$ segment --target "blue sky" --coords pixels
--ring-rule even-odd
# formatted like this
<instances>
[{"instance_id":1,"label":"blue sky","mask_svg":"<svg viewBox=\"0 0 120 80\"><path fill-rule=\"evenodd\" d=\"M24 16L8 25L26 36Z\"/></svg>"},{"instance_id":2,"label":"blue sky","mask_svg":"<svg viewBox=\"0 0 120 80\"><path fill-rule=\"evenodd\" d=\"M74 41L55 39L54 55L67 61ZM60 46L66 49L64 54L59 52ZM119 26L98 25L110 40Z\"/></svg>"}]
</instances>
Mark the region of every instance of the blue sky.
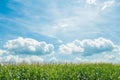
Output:
<instances>
[{"instance_id":1,"label":"blue sky","mask_svg":"<svg viewBox=\"0 0 120 80\"><path fill-rule=\"evenodd\" d=\"M119 17L120 11L120 4L119 0L56 0L52 1L48 0L0 0L0 61L3 62L20 62L25 61L29 63L38 61L39 62L80 62L78 63L85 62L111 62L115 63L120 61L119 57L120 55L120 38L119 40L120 33L119 35L120 27L120 15Z\"/></svg>"}]
</instances>

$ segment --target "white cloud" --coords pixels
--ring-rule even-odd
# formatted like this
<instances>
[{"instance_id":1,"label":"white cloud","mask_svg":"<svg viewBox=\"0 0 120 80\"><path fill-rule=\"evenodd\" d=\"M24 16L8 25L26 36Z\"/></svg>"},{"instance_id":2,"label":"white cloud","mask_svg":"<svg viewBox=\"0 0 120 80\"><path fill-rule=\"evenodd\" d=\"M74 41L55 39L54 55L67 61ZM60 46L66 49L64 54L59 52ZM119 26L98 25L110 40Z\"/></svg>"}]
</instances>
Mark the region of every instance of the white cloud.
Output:
<instances>
[{"instance_id":1,"label":"white cloud","mask_svg":"<svg viewBox=\"0 0 120 80\"><path fill-rule=\"evenodd\" d=\"M63 43L63 41L62 40L58 40L59 43Z\"/></svg>"},{"instance_id":2,"label":"white cloud","mask_svg":"<svg viewBox=\"0 0 120 80\"><path fill-rule=\"evenodd\" d=\"M44 59L40 58L42 57L36 56L28 56L24 59L22 60L28 63L40 63L44 62Z\"/></svg>"},{"instance_id":3,"label":"white cloud","mask_svg":"<svg viewBox=\"0 0 120 80\"><path fill-rule=\"evenodd\" d=\"M108 51L112 51L113 50L115 46L112 41L111 41L107 39L101 38L97 38L99 39L93 39L95 40L90 39L92 40L88 39L89 40L83 40L81 43L81 45L84 49L84 53L88 55L89 54L90 55L95 53L99 53Z\"/></svg>"},{"instance_id":4,"label":"white cloud","mask_svg":"<svg viewBox=\"0 0 120 80\"><path fill-rule=\"evenodd\" d=\"M114 47L116 48L112 51L114 51L116 53L120 54L120 45L118 45Z\"/></svg>"},{"instance_id":5,"label":"white cloud","mask_svg":"<svg viewBox=\"0 0 120 80\"><path fill-rule=\"evenodd\" d=\"M21 56L9 55L5 56L0 56L0 62L3 63L24 63L22 62L29 63L42 63L44 61L41 57L37 56L24 56L26 57Z\"/></svg>"},{"instance_id":6,"label":"white cloud","mask_svg":"<svg viewBox=\"0 0 120 80\"><path fill-rule=\"evenodd\" d=\"M82 55L92 55L92 54L105 52L115 50L113 49L117 46L114 44L112 44L114 43L110 40L102 38L97 38L99 39L87 39L80 41L81 40L76 40L72 42L65 45L64 44L59 47L59 49L60 53L67 54L82 53L84 54Z\"/></svg>"},{"instance_id":7,"label":"white cloud","mask_svg":"<svg viewBox=\"0 0 120 80\"><path fill-rule=\"evenodd\" d=\"M64 60L64 63L72 63L68 60Z\"/></svg>"},{"instance_id":8,"label":"white cloud","mask_svg":"<svg viewBox=\"0 0 120 80\"><path fill-rule=\"evenodd\" d=\"M89 4L96 4L96 0L87 0L85 1Z\"/></svg>"},{"instance_id":9,"label":"white cloud","mask_svg":"<svg viewBox=\"0 0 120 80\"><path fill-rule=\"evenodd\" d=\"M30 1L23 0L25 1L16 0L12 0L12 1L11 5L9 7L15 11L16 11L16 14L19 14L24 16L26 18L20 17L22 18L15 18L11 20L14 21L14 22L23 26L29 30L30 28L30 32L34 32L39 34L43 34L49 36L50 36L61 39L61 40L63 39L67 40L71 38L73 40L74 38L78 38L77 34L82 34L82 35L78 37L81 38L84 32L86 35L86 32L94 32L88 29L88 30L86 29L92 26L97 25L91 30L97 29L97 30L94 31L100 31L100 29L95 28L100 25L98 25L98 22L102 23L105 21L109 21L109 19L104 19L105 17L104 13L103 15L101 10L103 7L103 9L107 7L111 4L112 4L113 0L105 0L107 1L99 0L73 0L69 2L65 1L42 1L38 0L34 1L28 0ZM23 6L17 6L13 4L15 2L20 4ZM18 8L20 11L20 13L18 13ZM43 6L39 4L43 4L45 6ZM93 6L91 7L85 7L87 6ZM90 5L88 4L92 4L95 6ZM38 18L40 19L36 19L36 16ZM88 36L90 35L88 34L87 34ZM78 2L80 3L75 3ZM43 23L40 22L42 21ZM33 5L34 4L36 5ZM94 5L95 4L97 5ZM59 6L60 5L62 6ZM105 11L104 12L105 14ZM66 19L68 20L65 20Z\"/></svg>"},{"instance_id":10,"label":"white cloud","mask_svg":"<svg viewBox=\"0 0 120 80\"><path fill-rule=\"evenodd\" d=\"M107 8L112 6L115 2L114 0L110 0L105 2L104 3L101 9L101 10L105 10Z\"/></svg>"},{"instance_id":11,"label":"white cloud","mask_svg":"<svg viewBox=\"0 0 120 80\"><path fill-rule=\"evenodd\" d=\"M30 54L34 55L49 54L54 52L54 46L52 44L48 44L45 42L40 42L30 38L25 38L19 37L19 38L12 40L10 40L7 42L6 43L4 46L4 47L8 53L13 54L26 54L30 55Z\"/></svg>"},{"instance_id":12,"label":"white cloud","mask_svg":"<svg viewBox=\"0 0 120 80\"><path fill-rule=\"evenodd\" d=\"M3 52L3 50L0 50L0 56Z\"/></svg>"},{"instance_id":13,"label":"white cloud","mask_svg":"<svg viewBox=\"0 0 120 80\"><path fill-rule=\"evenodd\" d=\"M0 49L0 55L4 55L2 54L6 53L6 50L4 50Z\"/></svg>"},{"instance_id":14,"label":"white cloud","mask_svg":"<svg viewBox=\"0 0 120 80\"><path fill-rule=\"evenodd\" d=\"M58 61L59 60L55 57L51 57L53 58L50 58L49 62L52 63L57 63Z\"/></svg>"},{"instance_id":15,"label":"white cloud","mask_svg":"<svg viewBox=\"0 0 120 80\"><path fill-rule=\"evenodd\" d=\"M59 47L60 52L66 54L78 53L82 53L84 51L83 48L80 48L82 47L73 43L69 43L65 45L64 44Z\"/></svg>"},{"instance_id":16,"label":"white cloud","mask_svg":"<svg viewBox=\"0 0 120 80\"><path fill-rule=\"evenodd\" d=\"M74 62L78 62L82 61L82 59L78 57L77 56L74 60L76 61Z\"/></svg>"},{"instance_id":17,"label":"white cloud","mask_svg":"<svg viewBox=\"0 0 120 80\"><path fill-rule=\"evenodd\" d=\"M114 4L115 0L100 1L98 0L76 0L81 2L78 4L80 5L76 4L70 5L68 2L69 7L65 8L61 10L61 9L57 7L57 11L62 15L63 14L68 14L66 15L61 16L59 15L57 15L58 18L58 16L61 18L56 20L55 20L53 24L49 25L47 26L49 27L46 27L42 28L42 29L41 33L45 35L52 36L53 36L62 40L72 40L76 38L80 38L82 37L87 38L85 37L89 38L87 36L92 36L90 35L95 36L99 34L94 34L91 32L99 32L102 30L98 28L101 27L97 24L101 24L104 23L108 24L113 21L107 19L109 18L105 16L109 14L109 13L110 12L114 10L113 9L108 7L112 6ZM109 11L102 11L101 12L102 8L104 9L109 8L109 9ZM79 37L78 34L81 34ZM57 2L56 5L58 4ZM48 28L50 27L51 29ZM60 13L59 11L60 9ZM110 15L112 15L111 13ZM55 15L54 17L56 17ZM102 31L104 31L103 29ZM83 36L84 34L85 36ZM89 5L90 4L92 5ZM69 14L70 13L72 14ZM89 34L90 33L92 34ZM85 35L86 34L88 35Z\"/></svg>"},{"instance_id":18,"label":"white cloud","mask_svg":"<svg viewBox=\"0 0 120 80\"><path fill-rule=\"evenodd\" d=\"M115 56L113 55L105 55L104 57L109 60L114 59L115 59Z\"/></svg>"},{"instance_id":19,"label":"white cloud","mask_svg":"<svg viewBox=\"0 0 120 80\"><path fill-rule=\"evenodd\" d=\"M59 48L60 53L63 53L63 56L62 54L56 54L46 55L42 56L37 54L46 54L46 47L45 49L46 45L48 50L49 49L48 44L44 42L39 42L33 39L27 38L20 38L22 37L13 40L9 40L8 43L7 41L4 47L7 49L5 50L0 50L1 55L0 56L0 62L3 63L19 63L23 62L30 63L40 63L44 62L44 61L53 63L60 62L67 62L67 63L71 62L75 63L90 62L112 62L113 59L113 62L117 62L117 59L120 55L119 56L120 51L120 47L119 45L115 45L111 40L103 38L91 39L78 40L74 40L73 42L65 44L60 45ZM64 55L65 54L75 54L73 55ZM53 50L49 52L51 53L54 52ZM39 51L38 49L41 49L42 46L42 50ZM9 52L9 54L3 54L6 53ZM21 54L19 55L13 55L15 54ZM23 53L23 52L27 52L28 53ZM23 55L26 54L28 55ZM38 52L40 53L37 53ZM34 55L31 55L32 54Z\"/></svg>"},{"instance_id":20,"label":"white cloud","mask_svg":"<svg viewBox=\"0 0 120 80\"><path fill-rule=\"evenodd\" d=\"M78 57L77 56L74 60L75 63L82 63L85 62L83 63L88 62L90 61L88 60L84 58L85 59Z\"/></svg>"}]
</instances>

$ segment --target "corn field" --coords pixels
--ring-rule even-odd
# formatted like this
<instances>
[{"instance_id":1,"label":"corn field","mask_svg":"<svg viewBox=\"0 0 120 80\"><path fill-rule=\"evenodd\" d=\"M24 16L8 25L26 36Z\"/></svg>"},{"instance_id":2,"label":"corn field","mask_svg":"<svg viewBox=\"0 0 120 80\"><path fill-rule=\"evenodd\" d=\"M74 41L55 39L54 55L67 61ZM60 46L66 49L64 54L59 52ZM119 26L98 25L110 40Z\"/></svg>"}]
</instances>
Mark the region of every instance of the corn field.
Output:
<instances>
[{"instance_id":1,"label":"corn field","mask_svg":"<svg viewBox=\"0 0 120 80\"><path fill-rule=\"evenodd\" d=\"M0 80L120 80L120 65L116 64L108 64L104 63L94 64L89 64L85 63L87 64L10 64L0 65Z\"/></svg>"}]
</instances>

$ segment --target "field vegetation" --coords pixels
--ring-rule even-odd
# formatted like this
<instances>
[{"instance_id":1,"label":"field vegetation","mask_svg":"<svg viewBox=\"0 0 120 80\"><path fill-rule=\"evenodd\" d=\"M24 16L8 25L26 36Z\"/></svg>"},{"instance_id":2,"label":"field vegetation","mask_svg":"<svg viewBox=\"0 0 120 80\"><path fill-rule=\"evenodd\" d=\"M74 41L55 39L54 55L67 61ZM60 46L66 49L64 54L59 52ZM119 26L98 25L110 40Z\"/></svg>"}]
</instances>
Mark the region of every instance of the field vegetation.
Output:
<instances>
[{"instance_id":1,"label":"field vegetation","mask_svg":"<svg viewBox=\"0 0 120 80\"><path fill-rule=\"evenodd\" d=\"M120 65L118 64L108 64L104 63L94 64L87 63L85 64L10 64L0 65L0 80L120 80Z\"/></svg>"}]
</instances>

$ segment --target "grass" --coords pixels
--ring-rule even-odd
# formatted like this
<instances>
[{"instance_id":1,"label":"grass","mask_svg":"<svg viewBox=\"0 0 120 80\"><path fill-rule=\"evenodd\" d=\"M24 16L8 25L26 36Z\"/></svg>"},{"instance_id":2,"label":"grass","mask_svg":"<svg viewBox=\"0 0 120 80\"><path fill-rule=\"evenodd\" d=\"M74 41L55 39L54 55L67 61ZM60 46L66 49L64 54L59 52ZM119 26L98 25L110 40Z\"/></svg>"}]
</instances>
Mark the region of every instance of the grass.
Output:
<instances>
[{"instance_id":1,"label":"grass","mask_svg":"<svg viewBox=\"0 0 120 80\"><path fill-rule=\"evenodd\" d=\"M14 65L7 64L2 66L1 64L0 69L0 80L120 80L120 65L116 64L109 64L103 63L95 64L91 64L87 63L89 64L12 64Z\"/></svg>"}]
</instances>

